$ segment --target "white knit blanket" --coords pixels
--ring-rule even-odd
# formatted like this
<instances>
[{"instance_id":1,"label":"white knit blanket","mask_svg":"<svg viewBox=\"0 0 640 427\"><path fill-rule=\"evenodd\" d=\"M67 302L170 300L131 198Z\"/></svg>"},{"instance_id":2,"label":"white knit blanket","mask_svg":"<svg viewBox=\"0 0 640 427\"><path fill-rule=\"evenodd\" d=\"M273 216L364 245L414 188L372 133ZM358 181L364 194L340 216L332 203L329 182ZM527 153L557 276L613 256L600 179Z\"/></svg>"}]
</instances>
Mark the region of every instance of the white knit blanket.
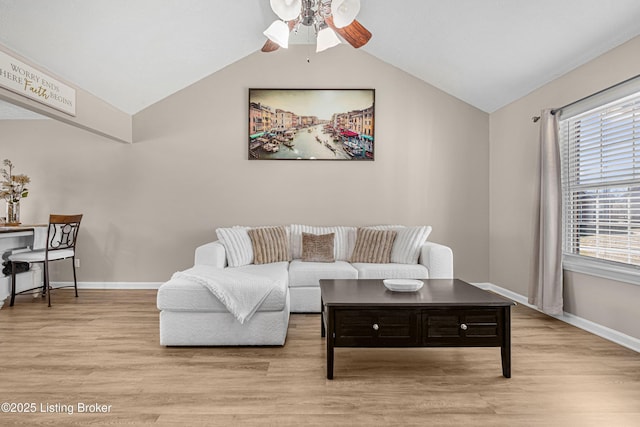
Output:
<instances>
[{"instance_id":1,"label":"white knit blanket","mask_svg":"<svg viewBox=\"0 0 640 427\"><path fill-rule=\"evenodd\" d=\"M172 279L185 279L200 284L206 288L224 304L231 314L242 324L250 319L271 292L277 286L277 282L263 276L254 275L229 269L224 269L208 266L195 266L187 270L174 273Z\"/></svg>"}]
</instances>

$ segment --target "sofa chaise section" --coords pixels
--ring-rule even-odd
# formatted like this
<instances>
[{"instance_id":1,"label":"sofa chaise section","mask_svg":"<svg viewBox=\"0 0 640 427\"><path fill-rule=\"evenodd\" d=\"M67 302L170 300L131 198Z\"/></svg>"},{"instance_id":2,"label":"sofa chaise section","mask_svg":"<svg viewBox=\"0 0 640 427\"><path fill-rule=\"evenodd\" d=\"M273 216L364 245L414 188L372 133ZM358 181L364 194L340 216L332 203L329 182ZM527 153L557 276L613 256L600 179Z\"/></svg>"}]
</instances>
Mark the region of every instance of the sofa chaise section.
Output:
<instances>
[{"instance_id":1,"label":"sofa chaise section","mask_svg":"<svg viewBox=\"0 0 640 427\"><path fill-rule=\"evenodd\" d=\"M288 262L260 265L250 265L238 268L239 271L271 278L277 288L269 294L252 317L241 324L211 292L200 284L181 278L173 278L159 288L157 298L157 306L160 311L160 344L166 346L217 346L240 345L283 345L285 341L290 311L290 300L288 284Z\"/></svg>"}]
</instances>

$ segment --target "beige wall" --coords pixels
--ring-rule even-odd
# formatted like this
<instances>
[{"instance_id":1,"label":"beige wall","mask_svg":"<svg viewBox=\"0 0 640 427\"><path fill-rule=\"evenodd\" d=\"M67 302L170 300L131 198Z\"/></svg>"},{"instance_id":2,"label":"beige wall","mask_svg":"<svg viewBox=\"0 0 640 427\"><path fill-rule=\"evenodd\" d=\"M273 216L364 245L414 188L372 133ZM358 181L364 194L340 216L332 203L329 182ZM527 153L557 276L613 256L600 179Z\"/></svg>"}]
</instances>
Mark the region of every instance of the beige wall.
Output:
<instances>
[{"instance_id":1,"label":"beige wall","mask_svg":"<svg viewBox=\"0 0 640 427\"><path fill-rule=\"evenodd\" d=\"M640 73L640 36L542 87L517 101L490 115L490 282L526 296L529 284L533 279L533 244L536 205L535 194L538 158L538 124L532 123L531 117L540 114L541 109L559 107L589 95ZM565 273L565 311L640 339L640 325L638 321L638 302L640 298L640 287L574 273Z\"/></svg>"},{"instance_id":2,"label":"beige wall","mask_svg":"<svg viewBox=\"0 0 640 427\"><path fill-rule=\"evenodd\" d=\"M343 46L306 59L310 47L295 46L272 54L255 53L152 106L134 116L134 145L125 145L52 121L0 121L3 157L11 158L20 172L32 176L31 195L22 203L24 221L42 221L50 211L85 213L80 239L80 281L165 281L174 271L192 266L194 247L215 238L214 229L221 226L301 223L362 225L381 223L426 224L434 226L431 239L453 247L456 276L479 283L489 279L489 168L489 119L488 115L361 51ZM295 88L376 88L376 158L375 162L247 161L248 87Z\"/></svg>"}]
</instances>

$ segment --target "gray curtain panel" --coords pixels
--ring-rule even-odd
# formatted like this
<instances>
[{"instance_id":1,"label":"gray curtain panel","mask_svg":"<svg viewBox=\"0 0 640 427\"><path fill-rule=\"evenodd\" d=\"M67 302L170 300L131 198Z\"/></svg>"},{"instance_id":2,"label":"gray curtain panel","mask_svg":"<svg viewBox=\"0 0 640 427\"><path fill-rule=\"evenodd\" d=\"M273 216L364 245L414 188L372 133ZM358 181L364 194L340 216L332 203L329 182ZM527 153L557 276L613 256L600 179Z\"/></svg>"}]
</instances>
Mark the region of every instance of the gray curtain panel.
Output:
<instances>
[{"instance_id":1,"label":"gray curtain panel","mask_svg":"<svg viewBox=\"0 0 640 427\"><path fill-rule=\"evenodd\" d=\"M536 237L536 254L535 277L530 286L528 300L530 304L534 305L547 314L556 315L563 313L562 252L562 205L560 153L558 133L558 123L557 116L551 113L551 109L546 109L541 112L540 129L540 148L538 230Z\"/></svg>"}]
</instances>

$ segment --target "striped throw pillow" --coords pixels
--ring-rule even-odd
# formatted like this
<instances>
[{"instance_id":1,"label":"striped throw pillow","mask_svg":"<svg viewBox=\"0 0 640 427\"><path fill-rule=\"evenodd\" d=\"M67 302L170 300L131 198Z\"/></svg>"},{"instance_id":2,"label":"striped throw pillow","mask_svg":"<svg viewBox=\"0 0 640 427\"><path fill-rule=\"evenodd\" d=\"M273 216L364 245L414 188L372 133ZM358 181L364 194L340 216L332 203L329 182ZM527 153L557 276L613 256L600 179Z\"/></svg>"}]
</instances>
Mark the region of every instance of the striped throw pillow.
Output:
<instances>
[{"instance_id":1,"label":"striped throw pillow","mask_svg":"<svg viewBox=\"0 0 640 427\"><path fill-rule=\"evenodd\" d=\"M231 267L239 267L253 263L254 256L251 239L249 237L248 232L249 228L247 227L236 226L229 228L220 228L216 229L216 233L218 240L222 243L225 248L228 266Z\"/></svg>"},{"instance_id":2,"label":"striped throw pillow","mask_svg":"<svg viewBox=\"0 0 640 427\"><path fill-rule=\"evenodd\" d=\"M254 257L254 264L262 264L286 261L290 261L289 248L289 239L285 227L269 227L250 229L248 232L252 245Z\"/></svg>"},{"instance_id":3,"label":"striped throw pillow","mask_svg":"<svg viewBox=\"0 0 640 427\"><path fill-rule=\"evenodd\" d=\"M350 261L356 263L390 263L391 252L397 232L393 230L376 230L369 228L358 228L354 251L351 257Z\"/></svg>"},{"instance_id":4,"label":"striped throw pillow","mask_svg":"<svg viewBox=\"0 0 640 427\"><path fill-rule=\"evenodd\" d=\"M391 263L413 264L417 264L419 259L421 248L426 241L432 229L432 226L409 226L397 230L397 234L391 253Z\"/></svg>"}]
</instances>

